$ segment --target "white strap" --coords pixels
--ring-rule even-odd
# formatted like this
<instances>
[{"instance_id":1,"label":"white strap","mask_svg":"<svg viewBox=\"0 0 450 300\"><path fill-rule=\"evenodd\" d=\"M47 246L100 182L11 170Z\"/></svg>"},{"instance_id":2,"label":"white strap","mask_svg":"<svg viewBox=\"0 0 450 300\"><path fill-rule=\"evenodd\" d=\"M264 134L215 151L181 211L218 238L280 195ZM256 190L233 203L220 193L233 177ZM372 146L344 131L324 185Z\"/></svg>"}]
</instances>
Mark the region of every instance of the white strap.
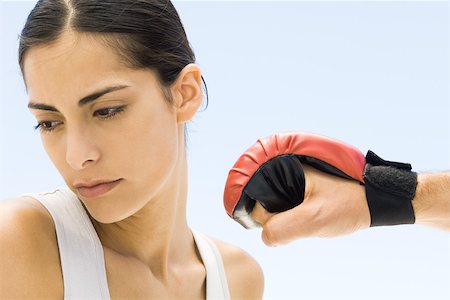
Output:
<instances>
[{"instance_id":1,"label":"white strap","mask_svg":"<svg viewBox=\"0 0 450 300\"><path fill-rule=\"evenodd\" d=\"M103 251L102 245L90 220L79 199L69 190L56 190L50 193L32 194L27 195L41 202L46 208L52 216L56 229L64 283L64 299L81 299L85 300L90 299L110 299L107 281Z\"/></svg>"},{"instance_id":2,"label":"white strap","mask_svg":"<svg viewBox=\"0 0 450 300\"><path fill-rule=\"evenodd\" d=\"M82 300L96 299L109 300L110 296L108 288L103 250L100 240L85 210L76 196L70 190L60 189L48 193L32 194L23 195L34 198L43 204L52 216L55 226L57 237L64 283L64 299ZM206 270L206 299L211 300L229 300L230 296L223 262L219 251L214 243L203 234L193 231L194 239Z\"/></svg>"},{"instance_id":3,"label":"white strap","mask_svg":"<svg viewBox=\"0 0 450 300\"><path fill-rule=\"evenodd\" d=\"M217 300L226 300L230 299L229 290L223 263L220 253L215 244L208 238L202 234L195 231L192 231L198 249L204 265L206 270L206 299L208 300L212 299Z\"/></svg>"}]
</instances>

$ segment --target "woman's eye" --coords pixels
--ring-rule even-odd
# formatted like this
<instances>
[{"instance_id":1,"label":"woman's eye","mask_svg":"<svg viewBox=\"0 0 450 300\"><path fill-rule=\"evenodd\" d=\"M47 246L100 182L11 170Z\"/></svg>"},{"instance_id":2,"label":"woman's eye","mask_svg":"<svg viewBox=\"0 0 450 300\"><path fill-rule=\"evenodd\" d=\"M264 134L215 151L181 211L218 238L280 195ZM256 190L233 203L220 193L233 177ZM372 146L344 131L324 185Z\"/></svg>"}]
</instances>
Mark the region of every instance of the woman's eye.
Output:
<instances>
[{"instance_id":1,"label":"woman's eye","mask_svg":"<svg viewBox=\"0 0 450 300\"><path fill-rule=\"evenodd\" d=\"M122 112L123 112L124 108L124 106L119 107L107 108L97 110L94 112L94 116L104 119L112 118L113 117Z\"/></svg>"},{"instance_id":2,"label":"woman's eye","mask_svg":"<svg viewBox=\"0 0 450 300\"><path fill-rule=\"evenodd\" d=\"M53 130L63 122L59 121L39 121L37 125L33 128L38 129L39 129L42 131L49 132Z\"/></svg>"}]
</instances>

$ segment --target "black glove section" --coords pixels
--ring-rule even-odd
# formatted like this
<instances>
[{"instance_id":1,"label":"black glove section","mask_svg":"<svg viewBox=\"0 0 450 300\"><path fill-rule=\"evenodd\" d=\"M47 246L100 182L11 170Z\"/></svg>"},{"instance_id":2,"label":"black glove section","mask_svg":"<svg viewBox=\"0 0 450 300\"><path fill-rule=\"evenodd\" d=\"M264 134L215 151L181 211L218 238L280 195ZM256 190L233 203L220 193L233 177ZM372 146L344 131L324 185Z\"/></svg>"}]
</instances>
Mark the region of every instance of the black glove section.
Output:
<instances>
[{"instance_id":1,"label":"black glove section","mask_svg":"<svg viewBox=\"0 0 450 300\"><path fill-rule=\"evenodd\" d=\"M304 197L305 183L305 179L302 165L297 155L282 155L274 158L263 164L254 174L243 191L245 195L254 201L258 201L268 212L281 212L292 208L302 203Z\"/></svg>"},{"instance_id":2,"label":"black glove section","mask_svg":"<svg viewBox=\"0 0 450 300\"><path fill-rule=\"evenodd\" d=\"M304 164L308 165L326 173L348 179L355 180L335 167L318 159L306 156L291 154L278 156L264 163L255 173L247 184L243 191L242 196L243 201L237 206L241 209L240 205L245 205L245 209L247 213L251 213L256 201L260 202L263 207L268 211L272 213L286 211L302 203L304 199L305 187L305 178L303 168Z\"/></svg>"}]
</instances>

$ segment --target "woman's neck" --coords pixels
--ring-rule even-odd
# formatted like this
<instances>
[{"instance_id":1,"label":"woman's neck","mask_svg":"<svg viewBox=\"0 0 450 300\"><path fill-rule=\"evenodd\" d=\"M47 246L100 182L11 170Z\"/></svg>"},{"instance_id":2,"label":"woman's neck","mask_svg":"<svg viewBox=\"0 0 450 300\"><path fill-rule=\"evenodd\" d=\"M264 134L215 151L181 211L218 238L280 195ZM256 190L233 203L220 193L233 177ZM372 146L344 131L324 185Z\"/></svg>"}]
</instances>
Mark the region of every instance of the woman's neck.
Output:
<instances>
[{"instance_id":1,"label":"woman's neck","mask_svg":"<svg viewBox=\"0 0 450 300\"><path fill-rule=\"evenodd\" d=\"M178 268L184 263L191 261L197 257L196 247L190 230L187 225L186 216L187 181L187 162L183 156L171 179L160 194L152 199L141 209L130 217L115 223L103 224L91 218L93 224L103 246L108 248L126 257L137 259L148 267L154 275L162 279L167 278L172 268Z\"/></svg>"}]
</instances>

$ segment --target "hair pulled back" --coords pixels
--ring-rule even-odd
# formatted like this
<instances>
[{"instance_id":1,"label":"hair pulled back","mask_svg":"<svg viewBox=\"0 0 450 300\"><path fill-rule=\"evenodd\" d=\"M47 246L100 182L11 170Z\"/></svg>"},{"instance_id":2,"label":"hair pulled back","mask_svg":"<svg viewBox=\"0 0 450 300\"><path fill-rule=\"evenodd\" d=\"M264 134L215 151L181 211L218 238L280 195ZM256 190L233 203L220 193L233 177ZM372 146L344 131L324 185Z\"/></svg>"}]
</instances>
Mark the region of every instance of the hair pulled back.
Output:
<instances>
[{"instance_id":1,"label":"hair pulled back","mask_svg":"<svg viewBox=\"0 0 450 300\"><path fill-rule=\"evenodd\" d=\"M156 72L166 98L170 102L172 97L168 88L176 79L183 68L190 63L195 63L195 55L189 44L186 34L178 14L172 3L168 0L39 0L29 15L20 36L19 51L19 64L23 73L23 63L27 50L35 46L49 44L56 41L66 30L72 30L76 32L96 34L122 58L124 63L133 68L147 68Z\"/></svg>"}]
</instances>

